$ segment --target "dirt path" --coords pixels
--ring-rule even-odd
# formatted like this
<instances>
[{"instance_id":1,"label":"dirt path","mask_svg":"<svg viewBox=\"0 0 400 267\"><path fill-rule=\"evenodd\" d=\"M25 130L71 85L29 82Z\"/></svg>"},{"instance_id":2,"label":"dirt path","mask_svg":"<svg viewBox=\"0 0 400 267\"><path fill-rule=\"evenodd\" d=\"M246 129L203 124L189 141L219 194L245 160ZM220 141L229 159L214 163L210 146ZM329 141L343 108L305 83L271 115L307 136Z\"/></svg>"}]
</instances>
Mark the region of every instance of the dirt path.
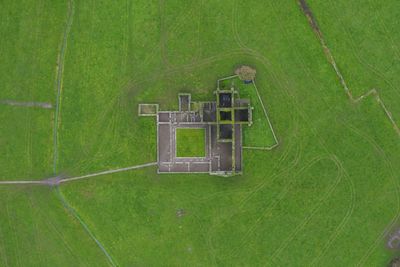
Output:
<instances>
[{"instance_id":1,"label":"dirt path","mask_svg":"<svg viewBox=\"0 0 400 267\"><path fill-rule=\"evenodd\" d=\"M23 101L7 100L0 100L0 104L12 106L31 107L35 107L47 109L52 109L53 107L51 103L41 102L35 102L31 101L27 102Z\"/></svg>"}]
</instances>

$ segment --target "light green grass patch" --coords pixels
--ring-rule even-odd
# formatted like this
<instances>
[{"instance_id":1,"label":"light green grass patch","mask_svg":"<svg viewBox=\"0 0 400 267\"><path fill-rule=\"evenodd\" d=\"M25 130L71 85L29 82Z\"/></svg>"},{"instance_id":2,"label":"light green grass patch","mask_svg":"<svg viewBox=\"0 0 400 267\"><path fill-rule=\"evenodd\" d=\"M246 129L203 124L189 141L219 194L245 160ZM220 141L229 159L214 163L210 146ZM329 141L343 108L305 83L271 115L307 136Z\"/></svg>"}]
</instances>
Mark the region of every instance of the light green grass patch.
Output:
<instances>
[{"instance_id":1,"label":"light green grass patch","mask_svg":"<svg viewBox=\"0 0 400 267\"><path fill-rule=\"evenodd\" d=\"M86 234L84 230L61 203L52 189L45 187L0 187L0 204L3 208L0 211L0 266L108 266L105 257L92 239Z\"/></svg>"},{"instance_id":2,"label":"light green grass patch","mask_svg":"<svg viewBox=\"0 0 400 267\"><path fill-rule=\"evenodd\" d=\"M177 157L205 157L205 129L201 128L181 128L176 130L176 149Z\"/></svg>"},{"instance_id":3,"label":"light green grass patch","mask_svg":"<svg viewBox=\"0 0 400 267\"><path fill-rule=\"evenodd\" d=\"M1 86L0 95L0 100L54 102L54 84L57 60L64 24L67 7L66 2L47 2L39 3L35 1L19 1L17 2L9 2L0 9L0 16L2 19L2 23L0 27L0 35L3 36L2 40L0 58L0 82Z\"/></svg>"},{"instance_id":4,"label":"light green grass patch","mask_svg":"<svg viewBox=\"0 0 400 267\"><path fill-rule=\"evenodd\" d=\"M9 106L0 106L0 146L1 150L0 159L0 180L11 180L24 179L28 177L31 179L40 179L51 175L51 165L53 157L52 150L53 143L52 126L52 113L49 109Z\"/></svg>"}]
</instances>

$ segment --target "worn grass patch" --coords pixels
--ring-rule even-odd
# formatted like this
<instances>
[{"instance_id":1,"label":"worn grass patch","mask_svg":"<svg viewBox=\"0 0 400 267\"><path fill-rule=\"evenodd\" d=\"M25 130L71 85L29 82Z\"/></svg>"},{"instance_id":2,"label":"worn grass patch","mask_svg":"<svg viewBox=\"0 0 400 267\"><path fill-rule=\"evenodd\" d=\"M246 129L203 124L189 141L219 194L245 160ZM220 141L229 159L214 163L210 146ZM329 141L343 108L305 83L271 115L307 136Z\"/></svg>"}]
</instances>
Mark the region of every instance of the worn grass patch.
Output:
<instances>
[{"instance_id":1,"label":"worn grass patch","mask_svg":"<svg viewBox=\"0 0 400 267\"><path fill-rule=\"evenodd\" d=\"M176 131L176 149L177 157L205 157L205 129L201 128L178 128Z\"/></svg>"}]
</instances>

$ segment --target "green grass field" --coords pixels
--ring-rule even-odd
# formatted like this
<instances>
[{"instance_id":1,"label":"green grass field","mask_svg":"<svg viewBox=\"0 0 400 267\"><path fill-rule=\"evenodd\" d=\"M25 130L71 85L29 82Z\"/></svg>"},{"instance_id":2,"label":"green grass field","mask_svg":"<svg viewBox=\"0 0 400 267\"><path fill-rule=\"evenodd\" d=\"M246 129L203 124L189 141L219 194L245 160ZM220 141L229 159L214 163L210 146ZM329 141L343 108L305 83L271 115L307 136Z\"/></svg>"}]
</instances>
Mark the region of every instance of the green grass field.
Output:
<instances>
[{"instance_id":1,"label":"green grass field","mask_svg":"<svg viewBox=\"0 0 400 267\"><path fill-rule=\"evenodd\" d=\"M350 102L318 40L296 1L227 1L181 1L55 1L7 1L0 10L0 62L0 100L50 102L54 108L48 109L0 104L0 179L4 181L17 180L38 180L57 175L68 177L153 162L157 161L155 117L138 117L138 103L160 103L160 110L178 109L177 93L191 93L194 100L212 100L217 79L232 75L236 65L249 64L257 69L256 84L280 144L271 151L247 149L243 151L244 175L227 178L203 174L183 175L158 175L155 167L110 174L60 185L58 189L111 258L111 262L93 239L61 201L55 188L44 185L0 185L0 266L118 266L384 266L400 252L386 249L387 235L399 226L400 206L399 178L400 168L400 138L382 107L371 94L358 103ZM397 29L400 6L398 1L308 1L340 70L352 94L357 97L375 88L398 126L400 122L399 70L400 33ZM263 134L265 125L257 122L260 110L252 99L256 121L252 127L245 126L245 142L262 146L270 145L271 136ZM58 61L65 34L67 43L63 60ZM56 111L57 85L61 81L60 106ZM67 20L73 23L66 35ZM57 73L61 65L63 70L59 81ZM58 126L53 122L58 113Z\"/></svg>"},{"instance_id":2,"label":"green grass field","mask_svg":"<svg viewBox=\"0 0 400 267\"><path fill-rule=\"evenodd\" d=\"M186 128L178 128L176 131L176 149L177 157L205 157L205 129Z\"/></svg>"}]
</instances>

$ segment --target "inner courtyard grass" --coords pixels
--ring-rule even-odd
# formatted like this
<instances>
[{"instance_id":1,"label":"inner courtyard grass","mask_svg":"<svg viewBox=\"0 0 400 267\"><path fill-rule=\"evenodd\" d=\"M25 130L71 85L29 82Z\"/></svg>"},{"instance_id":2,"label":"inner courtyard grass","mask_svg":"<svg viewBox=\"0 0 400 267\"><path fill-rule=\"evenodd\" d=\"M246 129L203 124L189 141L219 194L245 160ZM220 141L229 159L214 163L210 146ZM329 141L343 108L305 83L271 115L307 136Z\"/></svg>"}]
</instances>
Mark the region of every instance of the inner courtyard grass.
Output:
<instances>
[{"instance_id":1,"label":"inner courtyard grass","mask_svg":"<svg viewBox=\"0 0 400 267\"><path fill-rule=\"evenodd\" d=\"M176 149L177 157L205 157L205 128L176 128Z\"/></svg>"}]
</instances>

